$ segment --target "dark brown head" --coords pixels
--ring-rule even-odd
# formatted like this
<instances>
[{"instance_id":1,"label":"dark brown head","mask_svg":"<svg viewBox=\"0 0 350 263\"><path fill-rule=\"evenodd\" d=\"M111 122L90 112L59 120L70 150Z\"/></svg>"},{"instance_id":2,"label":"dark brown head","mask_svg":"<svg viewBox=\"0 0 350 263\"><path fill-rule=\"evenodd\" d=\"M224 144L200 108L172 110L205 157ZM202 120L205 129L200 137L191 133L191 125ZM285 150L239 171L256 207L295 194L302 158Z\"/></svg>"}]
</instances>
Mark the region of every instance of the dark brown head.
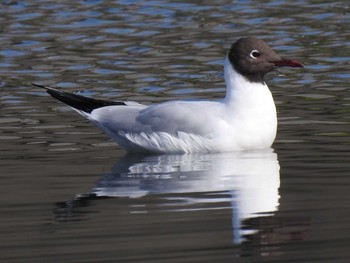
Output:
<instances>
[{"instance_id":1,"label":"dark brown head","mask_svg":"<svg viewBox=\"0 0 350 263\"><path fill-rule=\"evenodd\" d=\"M283 58L278 55L262 40L258 39L254 37L248 37L246 38L242 38L237 41L232 45L228 55L229 60L234 69L250 81L253 82L263 82L264 75L273 69L278 66L303 67L301 63L296 60L286 59L288 58Z\"/></svg>"}]
</instances>

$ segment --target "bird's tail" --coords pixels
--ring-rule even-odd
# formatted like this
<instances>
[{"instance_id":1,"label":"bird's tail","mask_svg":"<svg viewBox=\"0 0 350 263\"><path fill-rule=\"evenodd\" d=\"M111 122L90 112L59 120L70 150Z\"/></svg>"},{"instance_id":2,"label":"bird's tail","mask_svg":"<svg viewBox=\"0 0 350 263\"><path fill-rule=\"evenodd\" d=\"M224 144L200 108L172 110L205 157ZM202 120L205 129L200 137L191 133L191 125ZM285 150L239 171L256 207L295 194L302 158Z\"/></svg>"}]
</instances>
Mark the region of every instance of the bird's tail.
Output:
<instances>
[{"instance_id":1,"label":"bird's tail","mask_svg":"<svg viewBox=\"0 0 350 263\"><path fill-rule=\"evenodd\" d=\"M55 88L47 87L40 85L32 83L34 86L45 89L47 92L49 94L56 99L68 105L74 109L80 111L82 111L86 113L90 113L94 110L105 106L118 105L122 106L123 105L127 105L123 102L121 102L105 100L95 99L71 93L64 92L56 89Z\"/></svg>"}]
</instances>

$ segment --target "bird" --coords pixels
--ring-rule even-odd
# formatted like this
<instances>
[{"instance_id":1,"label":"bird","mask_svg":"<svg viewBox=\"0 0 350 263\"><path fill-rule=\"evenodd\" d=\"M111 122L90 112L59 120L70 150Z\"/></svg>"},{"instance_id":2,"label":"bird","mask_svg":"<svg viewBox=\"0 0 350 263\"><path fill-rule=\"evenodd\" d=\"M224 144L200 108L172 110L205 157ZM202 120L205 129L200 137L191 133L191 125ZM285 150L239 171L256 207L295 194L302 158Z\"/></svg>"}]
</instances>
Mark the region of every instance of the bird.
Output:
<instances>
[{"instance_id":1,"label":"bird","mask_svg":"<svg viewBox=\"0 0 350 263\"><path fill-rule=\"evenodd\" d=\"M271 91L264 80L265 75L277 67L303 67L302 63L297 60L279 56L264 40L250 36L241 38L232 44L224 60L224 78L226 85L226 93L223 98L214 100L175 100L154 104L146 105L131 101L115 101L96 99L62 91L58 89L33 83L37 87L43 88L54 98L68 105L103 131L120 146L130 152L163 153L191 153L226 152L254 150L270 148L275 140L277 129L277 115L276 108Z\"/></svg>"}]
</instances>

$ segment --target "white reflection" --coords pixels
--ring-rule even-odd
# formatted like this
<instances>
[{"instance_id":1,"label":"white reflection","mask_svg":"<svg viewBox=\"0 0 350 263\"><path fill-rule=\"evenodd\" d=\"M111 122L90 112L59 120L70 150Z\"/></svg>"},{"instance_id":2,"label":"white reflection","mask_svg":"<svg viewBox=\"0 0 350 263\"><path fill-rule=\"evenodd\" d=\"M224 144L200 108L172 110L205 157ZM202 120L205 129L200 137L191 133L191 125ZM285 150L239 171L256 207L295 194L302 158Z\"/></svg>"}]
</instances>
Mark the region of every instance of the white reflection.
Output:
<instances>
[{"instance_id":1,"label":"white reflection","mask_svg":"<svg viewBox=\"0 0 350 263\"><path fill-rule=\"evenodd\" d=\"M231 196L229 201L232 207L233 243L240 243L243 235L255 233L253 230L241 230L241 222L246 219L261 216L272 215L278 208L279 195L278 190L280 185L279 170L280 169L276 153L271 149L265 150L229 153L207 154L163 155L142 156L129 155L125 156L113 167L112 172L106 175L97 183L91 192L98 196L138 198L150 194L200 193L225 192ZM216 200L208 195L208 199L188 200L188 202L215 202Z\"/></svg>"}]
</instances>

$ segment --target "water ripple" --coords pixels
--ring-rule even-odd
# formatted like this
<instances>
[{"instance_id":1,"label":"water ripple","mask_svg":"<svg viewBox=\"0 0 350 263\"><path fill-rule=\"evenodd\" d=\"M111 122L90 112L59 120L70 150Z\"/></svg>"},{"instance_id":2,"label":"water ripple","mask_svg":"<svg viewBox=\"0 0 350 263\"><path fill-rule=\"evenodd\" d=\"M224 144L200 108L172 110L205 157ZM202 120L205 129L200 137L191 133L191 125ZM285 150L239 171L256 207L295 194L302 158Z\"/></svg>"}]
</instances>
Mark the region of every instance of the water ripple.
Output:
<instances>
[{"instance_id":1,"label":"water ripple","mask_svg":"<svg viewBox=\"0 0 350 263\"><path fill-rule=\"evenodd\" d=\"M143 1L118 0L114 1L85 0L79 1L21 1L5 0L0 3L0 18L2 33L0 37L1 109L0 125L2 198L0 204L2 216L0 244L6 248L0 256L0 261L33 262L43 261L146 262L289 262L295 257L301 262L320 262L331 258L330 262L347 262L349 255L348 243L349 157L350 76L348 72L350 48L349 31L350 8L347 1L323 2L305 0L289 1ZM245 187L233 185L233 193L208 183L212 190L200 191L206 175L201 171L183 172L177 158L173 161L172 172L149 176L129 172L129 177L102 177L116 160L123 167L122 151L97 130L65 106L49 98L43 91L31 86L31 82L46 84L83 95L118 100L135 100L146 103L159 102L174 99L209 99L222 98L225 91L222 70L224 57L231 43L240 36L256 35L266 40L278 53L301 60L306 67L299 70L281 69L268 75L267 80L277 105L279 128L275 148L279 158L281 185L278 211L263 213L241 220L242 228L231 226L245 216L232 208L250 202L250 208L264 204L250 199L254 194L243 195ZM70 200L76 194L91 190L96 182L109 183L112 188L104 187L120 194L123 189L140 196L146 191L155 191L139 198L78 196ZM129 160L133 169L144 167L155 169L157 162ZM191 185L193 191L176 193L168 189L185 189ZM203 160L196 165L209 165Z\"/></svg>"}]
</instances>

